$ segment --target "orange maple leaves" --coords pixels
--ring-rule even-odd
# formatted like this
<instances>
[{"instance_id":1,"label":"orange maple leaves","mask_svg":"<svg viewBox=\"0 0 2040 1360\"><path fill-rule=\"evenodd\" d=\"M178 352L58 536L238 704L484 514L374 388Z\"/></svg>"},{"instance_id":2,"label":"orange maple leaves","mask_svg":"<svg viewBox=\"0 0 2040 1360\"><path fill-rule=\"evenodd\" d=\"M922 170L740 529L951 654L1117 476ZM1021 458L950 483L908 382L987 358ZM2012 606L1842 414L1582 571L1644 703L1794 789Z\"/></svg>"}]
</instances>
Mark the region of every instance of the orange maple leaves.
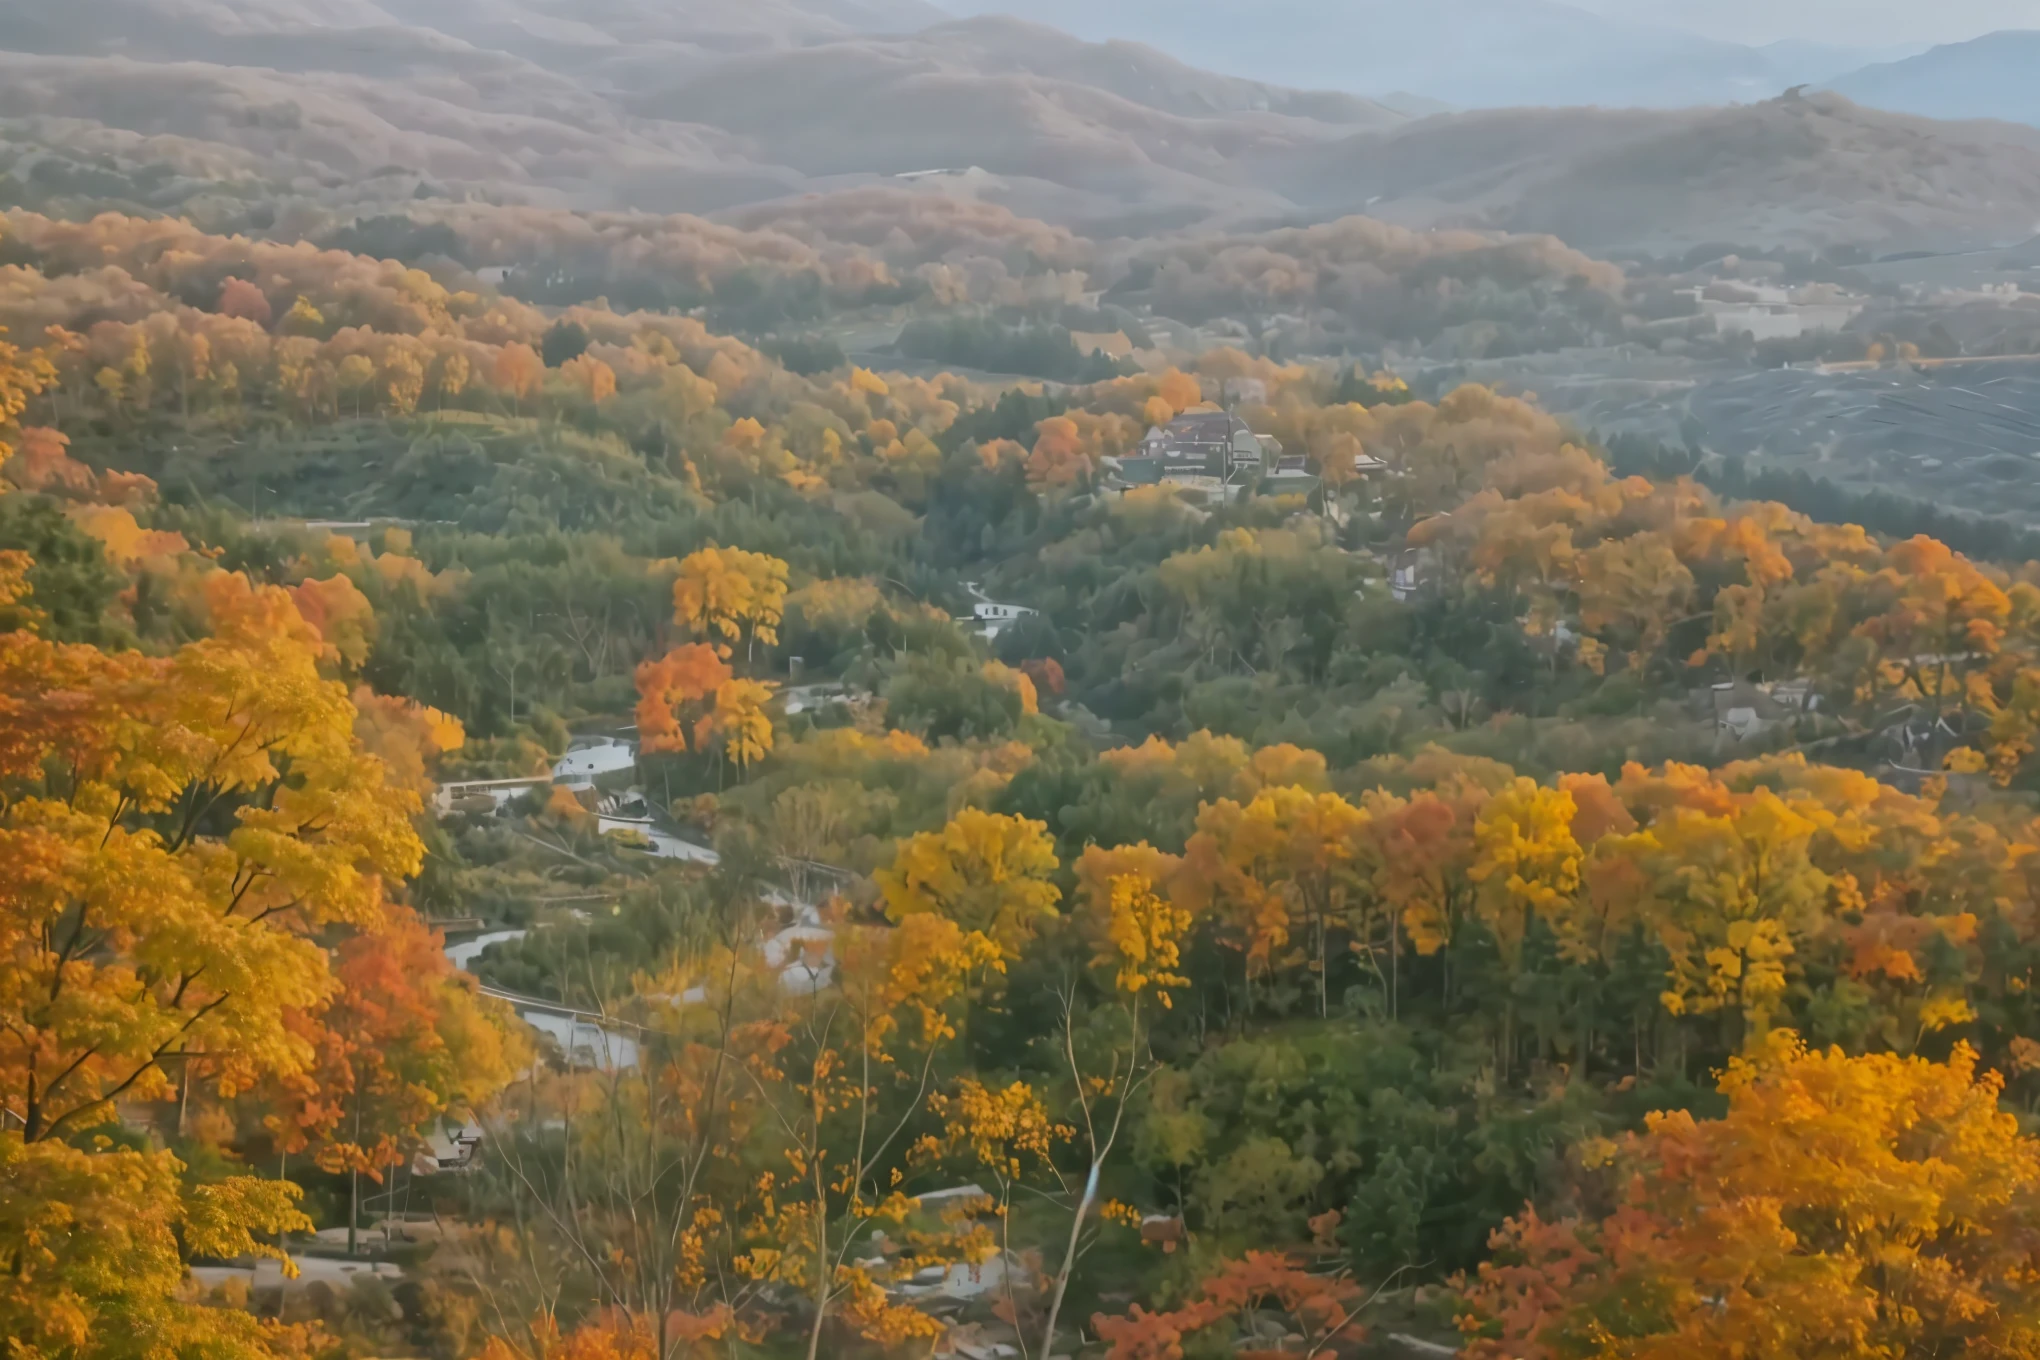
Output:
<instances>
[{"instance_id":1,"label":"orange maple leaves","mask_svg":"<svg viewBox=\"0 0 2040 1360\"><path fill-rule=\"evenodd\" d=\"M1229 1261L1200 1283L1188 1302L1176 1309L1150 1313L1136 1304L1126 1316L1094 1315L1093 1327L1108 1344L1105 1360L1184 1360L1186 1344L1206 1333L1216 1333L1213 1343L1250 1360L1307 1360L1311 1357L1350 1353L1365 1337L1356 1315L1363 1291L1343 1275L1316 1275L1282 1253L1250 1252L1240 1259ZM1278 1314L1287 1325L1273 1338L1257 1330L1260 1317ZM1239 1331L1247 1333L1236 1341L1231 1334Z\"/></svg>"}]
</instances>

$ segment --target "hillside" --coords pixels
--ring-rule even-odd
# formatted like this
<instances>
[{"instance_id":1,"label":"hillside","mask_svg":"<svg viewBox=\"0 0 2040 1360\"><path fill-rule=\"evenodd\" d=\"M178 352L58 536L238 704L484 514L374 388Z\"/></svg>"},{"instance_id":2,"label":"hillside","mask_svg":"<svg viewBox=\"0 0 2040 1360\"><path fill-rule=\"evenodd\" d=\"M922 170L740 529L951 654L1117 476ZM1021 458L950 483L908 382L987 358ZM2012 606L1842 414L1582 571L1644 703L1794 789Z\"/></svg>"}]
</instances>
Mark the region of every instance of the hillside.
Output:
<instances>
[{"instance_id":1,"label":"hillside","mask_svg":"<svg viewBox=\"0 0 2040 1360\"><path fill-rule=\"evenodd\" d=\"M1886 109L1942 119L2001 119L2040 126L2040 85L2034 78L2040 70L2040 31L2004 31L1963 43L1944 45L1905 60L1869 66L1835 80L1831 88L1860 103Z\"/></svg>"},{"instance_id":2,"label":"hillside","mask_svg":"<svg viewBox=\"0 0 2040 1360\"><path fill-rule=\"evenodd\" d=\"M2020 1119L2038 1100L2040 618L2025 568L1892 528L1879 537L1694 482L1699 449L1606 450L1525 397L1216 343L1133 370L1024 383L738 339L713 314L789 278L819 292L900 291L870 259L778 232L442 201L417 268L382 253L395 221L354 224L357 243L211 233L162 216L1 217L0 323L44 352L0 356L0 934L11 942L0 1000L0 1221L56 1223L47 1256L93 1268L13 1271L0 1295L0 1330L21 1354L124 1360L139 1313L183 1356L225 1360L630 1360L800 1356L1523 1360L1622 1325L1633 1357L1823 1356L1850 1317L1868 1355L2025 1355L2040 1143ZM1619 318L1621 277L1557 246L1349 223L1232 237L1206 253L1151 240L1117 292L1212 311L1352 307L1371 326L1417 304L1547 316L1552 299L1502 295L1529 275ZM539 283L595 252L731 295L537 304L452 266L471 234L515 229L555 243ZM1009 227L979 205L925 195L933 330L994 341L945 246ZM1063 301L1091 291L1052 275L1074 243L1035 230L1002 257ZM1935 1271L2020 1307L1914 1308ZM2019 504L2033 460L2009 449L1984 469ZM1861 376L1896 408L1925 396L1896 366ZM792 1271L854 1258L836 1291ZM296 1278L253 1266L262 1250L303 1256ZM2011 395L1978 374L1970 410Z\"/></svg>"},{"instance_id":3,"label":"hillside","mask_svg":"<svg viewBox=\"0 0 2040 1360\"><path fill-rule=\"evenodd\" d=\"M962 24L906 39L825 44L735 60L678 87L630 101L634 113L674 123L710 125L734 135L752 158L817 178L974 167L1012 181L992 188L1002 200L1031 215L1090 217L1115 210L1172 208L1199 215L1281 217L1294 205L1254 183L1255 167L1269 157L1330 141L1353 130L1393 126L1403 120L1376 104L1334 95L1316 97L1201 74L1133 45L1089 46L1040 27L993 20Z\"/></svg>"},{"instance_id":4,"label":"hillside","mask_svg":"<svg viewBox=\"0 0 2040 1360\"><path fill-rule=\"evenodd\" d=\"M1089 43L1056 28L1000 16L947 23L915 34L912 44L936 60L945 60L988 74L1021 74L1091 87L1163 112L1190 118L1261 112L1355 127L1383 127L1402 121L1403 115L1380 102L1328 90L1313 91L1231 77L1190 66L1143 42L1116 40Z\"/></svg>"},{"instance_id":5,"label":"hillside","mask_svg":"<svg viewBox=\"0 0 2040 1360\"><path fill-rule=\"evenodd\" d=\"M1710 240L1932 248L2027 239L2040 213L2040 137L2006 125L1941 123L1863 108L1831 95L1711 109L1486 111L1413 117L1372 99L1213 74L1134 42L1092 43L1012 18L978 18L900 32L941 13L914 0L615 3L574 10L556 0L366 0L316 9L297 0L81 0L75 5L0 13L0 120L10 121L0 199L60 211L181 204L188 166L209 163L334 212L369 214L424 199L477 199L583 210L711 213L887 184L921 171L977 171L914 183L915 192L976 200L1103 239L1188 229L1252 232L1364 212L1401 225L1555 233L1584 248L1676 248ZM1406 76L1464 54L1455 46L1392 39L1416 20L1382 11L1374 41L1338 49ZM1296 14L1240 26L1236 53L1278 43L1305 84L1325 74L1298 1ZM1521 14L1513 27L1474 26L1480 42L1537 51ZM1537 95L1496 78L1484 97ZM1581 54L1617 51L1581 28ZM1662 48L1662 60L1699 71L1678 49ZM1485 0L1451 0L1471 20Z\"/></svg>"},{"instance_id":6,"label":"hillside","mask_svg":"<svg viewBox=\"0 0 2040 1360\"><path fill-rule=\"evenodd\" d=\"M937 12L906 3L877 6L691 3L676 10L622 4L569 21L560 11L461 0L341 7L320 27L290 3L191 6L172 0L85 0L71 11L0 17L0 117L31 122L33 139L72 151L95 124L130 138L173 139L182 155L250 163L267 179L340 205L452 194L599 209L706 212L928 168L982 166L999 178L984 188L1026 215L1126 229L1223 217L1281 218L1296 205L1250 181L1240 168L1281 151L1402 122L1401 114L1347 95L1306 93L1200 72L1135 44L1090 45L1042 28L998 20L948 24L907 39L851 29L908 26Z\"/></svg>"},{"instance_id":7,"label":"hillside","mask_svg":"<svg viewBox=\"0 0 2040 1360\"><path fill-rule=\"evenodd\" d=\"M1553 110L1483 112L1431 119L1292 156L1272 171L1268 184L1320 213L1360 210L1411 226L1464 225L1555 234L1582 248L1638 247L1665 250L1710 241L1803 245L1848 242L1879 246L2001 242L2026 238L2040 215L2040 134L2000 122L1946 123L1868 109L1825 94L1787 97L1751 106L1680 112Z\"/></svg>"},{"instance_id":8,"label":"hillside","mask_svg":"<svg viewBox=\"0 0 2040 1360\"><path fill-rule=\"evenodd\" d=\"M2040 299L2016 265L2040 259L2040 128L1876 112L1830 92L1700 109L1434 111L1201 71L1159 51L995 17L933 22L919 0L12 0L0 62L0 961L0 1333L13 1360L1763 1360L1856 1356L2040 1360ZM1449 68L1451 42L1402 53L1387 10L1327 60Z\"/></svg>"},{"instance_id":9,"label":"hillside","mask_svg":"<svg viewBox=\"0 0 2040 1360\"><path fill-rule=\"evenodd\" d=\"M1560 0L1430 0L1418 6L1391 0L1208 0L1191 11L1168 0L943 0L945 7L962 14L1007 13L1056 26L1090 39L1139 38L1195 65L1259 79L1357 92L1377 97L1401 90L1463 108L1580 104L1676 108L1766 98L1798 83L1823 80L1877 58L1879 54L1788 44L1763 49L1697 36L1686 26L1598 14Z\"/></svg>"},{"instance_id":10,"label":"hillside","mask_svg":"<svg viewBox=\"0 0 2040 1360\"><path fill-rule=\"evenodd\" d=\"M676 0L609 0L598 8L554 0L216 0L84 0L59 6L15 6L0 15L0 46L21 51L74 55L129 55L296 69L341 69L360 52L382 58L392 50L383 35L400 31L408 41L443 50L444 39L566 71L615 70L698 67L733 54L842 38L856 33L910 32L944 20L945 14L920 0Z\"/></svg>"}]
</instances>

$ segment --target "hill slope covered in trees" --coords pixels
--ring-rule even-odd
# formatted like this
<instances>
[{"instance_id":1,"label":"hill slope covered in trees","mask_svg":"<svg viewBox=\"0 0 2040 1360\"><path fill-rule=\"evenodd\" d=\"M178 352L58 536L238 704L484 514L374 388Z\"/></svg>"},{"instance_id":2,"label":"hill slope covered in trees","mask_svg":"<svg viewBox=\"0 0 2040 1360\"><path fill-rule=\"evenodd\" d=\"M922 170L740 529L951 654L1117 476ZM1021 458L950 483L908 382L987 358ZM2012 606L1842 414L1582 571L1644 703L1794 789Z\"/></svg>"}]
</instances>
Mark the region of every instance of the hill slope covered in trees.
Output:
<instances>
[{"instance_id":1,"label":"hill slope covered in trees","mask_svg":"<svg viewBox=\"0 0 2040 1360\"><path fill-rule=\"evenodd\" d=\"M1397 379L1217 350L1062 389L819 365L798 373L692 316L592 303L546 308L376 258L112 216L84 224L11 216L0 371L1 920L18 985L0 991L0 1197L62 1238L0 1288L11 1334L102 1356L135 1317L177 1344L239 1358L909 1353L938 1341L1127 1360L1190 1344L1353 1359L1406 1337L1484 1357L1535 1353L1620 1310L1636 1348L1725 1357L1750 1328L1814 1342L1845 1316L1889 1348L1992 1349L2023 1333L2039 1148L2015 1116L2034 1100L2040 571L1717 496L1684 477L1626 477L1535 404L1470 386L1421 402ZM1235 500L1113 478L1147 429L1223 397L1315 474L1306 491L1264 480ZM372 1243L399 1283L286 1284L253 1268L280 1241L321 1269L312 1227ZM569 741L635 730L629 790L551 782ZM696 239L805 265L796 235ZM991 638L957 621L988 598L1031 610ZM1934 1281L1934 1307L1896 1308L1895 1261ZM1857 1225L1843 1240L1778 1232L1778 1214ZM493 940L454 969L434 923ZM517 1015L580 1018L565 1044L534 1034ZM448 1132L472 1121L483 1141L464 1172ZM525 779L507 801L456 780Z\"/></svg>"}]
</instances>

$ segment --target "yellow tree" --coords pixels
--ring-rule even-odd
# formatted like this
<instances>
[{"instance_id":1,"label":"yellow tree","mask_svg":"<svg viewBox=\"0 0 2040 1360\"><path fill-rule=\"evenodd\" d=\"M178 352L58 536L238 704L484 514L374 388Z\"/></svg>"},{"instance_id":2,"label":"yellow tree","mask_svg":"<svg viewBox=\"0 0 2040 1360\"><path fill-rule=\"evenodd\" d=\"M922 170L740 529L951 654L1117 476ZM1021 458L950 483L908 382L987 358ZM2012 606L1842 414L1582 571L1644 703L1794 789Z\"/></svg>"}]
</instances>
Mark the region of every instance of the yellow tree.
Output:
<instances>
[{"instance_id":1,"label":"yellow tree","mask_svg":"<svg viewBox=\"0 0 2040 1360\"><path fill-rule=\"evenodd\" d=\"M1249 974L1269 975L1298 956L1291 943L1303 935L1301 958L1311 972L1322 1015L1328 1014L1329 941L1334 927L1351 925L1373 902L1371 866L1367 863L1369 814L1333 793L1313 793L1297 787L1265 788L1246 806L1225 798L1204 807L1186 851L1187 880L1228 924L1235 944L1246 957ZM1364 950L1370 931L1363 923L1358 933Z\"/></svg>"},{"instance_id":2,"label":"yellow tree","mask_svg":"<svg viewBox=\"0 0 2040 1360\"><path fill-rule=\"evenodd\" d=\"M281 1255L271 1243L278 1233L309 1230L312 1222L296 1209L296 1186L244 1176L189 1189L181 1182L182 1163L167 1153L120 1149L87 1150L61 1141L27 1144L12 1131L0 1135L0 1249L11 1266L0 1279L0 1330L14 1355L29 1357L200 1355L227 1360L284 1360L305 1354L305 1336L240 1310L188 1303L186 1253L224 1259Z\"/></svg>"},{"instance_id":3,"label":"yellow tree","mask_svg":"<svg viewBox=\"0 0 2040 1360\"><path fill-rule=\"evenodd\" d=\"M300 294L293 305L278 324L278 330L286 335L310 338L322 338L326 331L326 318L307 296Z\"/></svg>"},{"instance_id":4,"label":"yellow tree","mask_svg":"<svg viewBox=\"0 0 2040 1360\"><path fill-rule=\"evenodd\" d=\"M2000 1077L1977 1071L1975 1053L1960 1045L1947 1065L1883 1054L1850 1059L1838 1050L1811 1053L1781 1031L1757 1058L1732 1060L1720 1084L1729 1109L1719 1120L1698 1120L1686 1111L1651 1114L1645 1132L1605 1149L1621 1178L1615 1209L1599 1220L1546 1222L1532 1208L1495 1235L1497 1255L1468 1290L1468 1354L1478 1360L1551 1360L1582 1355L1648 1360L1826 1356L2032 1356L2040 1333L2040 1275L2031 1246L2040 1230L2040 1144L1999 1108Z\"/></svg>"},{"instance_id":5,"label":"yellow tree","mask_svg":"<svg viewBox=\"0 0 2040 1360\"><path fill-rule=\"evenodd\" d=\"M739 1275L804 1291L811 1309L807 1360L817 1360L830 1318L838 1313L865 1339L883 1344L932 1339L945 1329L917 1309L889 1302L884 1287L932 1264L982 1260L993 1248L988 1234L968 1222L965 1205L935 1223L897 1188L914 1156L907 1132L927 1108L939 1055L958 1036L953 1013L979 979L1003 970L1004 960L991 939L944 916L922 912L892 931L837 931L837 987L812 992L777 1019L752 1027L746 1071L777 1147L780 1166L758 1177L758 1208L740 1231L751 1246L733 1262ZM877 1262L870 1256L875 1228L886 1240Z\"/></svg>"},{"instance_id":6,"label":"yellow tree","mask_svg":"<svg viewBox=\"0 0 2040 1360\"><path fill-rule=\"evenodd\" d=\"M281 591L218 572L203 582L213 632L163 658L50 644L24 628L0 635L0 772L10 794L0 818L0 1159L21 1194L0 1194L0 1230L15 1266L0 1294L8 1335L40 1354L72 1354L97 1329L190 1351L217 1326L176 1301L178 1234L187 1250L230 1255L249 1251L249 1235L304 1227L291 1185L233 1177L211 1190L185 1190L169 1153L81 1151L78 1139L105 1121L118 1101L158 1100L209 1074L223 1092L314 1069L316 1053L289 1016L318 1009L334 985L321 937L339 927L375 924L383 914L382 880L416 872L423 850L411 823L421 800L360 747L346 688L319 675L323 643ZM259 1336L221 1333L221 1354L256 1353Z\"/></svg>"},{"instance_id":7,"label":"yellow tree","mask_svg":"<svg viewBox=\"0 0 2040 1360\"><path fill-rule=\"evenodd\" d=\"M787 564L769 555L711 546L683 558L674 587L675 621L697 636L710 639L722 657L732 656L734 643L745 640L748 652L759 642L776 645L787 594Z\"/></svg>"},{"instance_id":8,"label":"yellow tree","mask_svg":"<svg viewBox=\"0 0 2040 1360\"><path fill-rule=\"evenodd\" d=\"M439 399L439 405L443 408L447 400L459 397L467 387L472 377L472 369L468 356L459 349L449 348L439 355L434 366L431 384Z\"/></svg>"},{"instance_id":9,"label":"yellow tree","mask_svg":"<svg viewBox=\"0 0 2040 1360\"><path fill-rule=\"evenodd\" d=\"M1631 668L1643 668L1663 645L1673 625L1691 614L1696 583L1690 570L1680 561L1666 535L1641 532L1625 538L1607 540L1579 557L1578 590L1582 626L1592 634L1610 633L1626 648Z\"/></svg>"},{"instance_id":10,"label":"yellow tree","mask_svg":"<svg viewBox=\"0 0 2040 1360\"><path fill-rule=\"evenodd\" d=\"M1484 808L1474 828L1475 858L1469 874L1483 889L1477 904L1482 918L1497 942L1504 960L1512 970L1520 966L1523 943L1532 919L1554 920L1562 915L1581 884L1582 852L1571 827L1577 809L1570 791L1542 786L1521 777L1499 792Z\"/></svg>"},{"instance_id":11,"label":"yellow tree","mask_svg":"<svg viewBox=\"0 0 2040 1360\"><path fill-rule=\"evenodd\" d=\"M383 406L391 414L402 416L415 411L426 389L425 361L418 347L406 339L399 342L389 344L383 353L379 376Z\"/></svg>"},{"instance_id":12,"label":"yellow tree","mask_svg":"<svg viewBox=\"0 0 2040 1360\"><path fill-rule=\"evenodd\" d=\"M1074 1208L1064 1256L1054 1278L1040 1354L1053 1355L1059 1317L1075 1267L1084 1247L1084 1230L1098 1202L1104 1168L1118 1143L1134 1099L1157 1070L1150 1039L1149 1008L1172 1006L1171 990L1189 983L1175 973L1194 915L1165 895L1170 880L1178 876L1179 860L1142 843L1114 848L1091 847L1077 863L1077 913L1093 945L1095 966L1110 977L1110 1006L1102 1007L1080 1037L1074 986L1064 991L1060 1040L1075 1112L1072 1123L1086 1153L1087 1171Z\"/></svg>"},{"instance_id":13,"label":"yellow tree","mask_svg":"<svg viewBox=\"0 0 2040 1360\"><path fill-rule=\"evenodd\" d=\"M219 572L206 580L214 634L164 659L102 654L10 634L3 660L16 739L2 774L23 782L0 827L9 847L5 926L14 942L0 1000L11 1022L0 1042L0 1082L29 1142L63 1135L123 1095L164 1090L167 1063L189 1052L237 1053L245 1070L299 1066L308 1055L279 1028L284 1008L310 1008L328 986L325 954L308 936L334 923L373 923L381 914L381 879L415 873L423 851L409 820L420 808L415 791L389 788L384 765L360 749L347 688L318 674L323 644L279 588L252 589L241 577Z\"/></svg>"},{"instance_id":14,"label":"yellow tree","mask_svg":"<svg viewBox=\"0 0 2040 1360\"><path fill-rule=\"evenodd\" d=\"M937 914L992 940L1006 959L1017 959L1044 922L1054 918L1061 895L1051 879L1059 864L1045 823L966 808L939 831L917 834L899 847L891 867L878 872L877 879L889 917L897 923L919 914Z\"/></svg>"},{"instance_id":15,"label":"yellow tree","mask_svg":"<svg viewBox=\"0 0 2040 1360\"><path fill-rule=\"evenodd\" d=\"M1568 962L1589 963L1593 957L1577 958L1577 929L1571 918L1581 890L1585 854L1572 832L1577 807L1569 788L1552 789L1520 777L1494 795L1480 814L1473 831L1474 858L1468 875L1479 887L1475 909L1493 937L1511 980L1522 971L1524 945L1534 923L1541 922L1562 940ZM1517 1005L1513 986L1505 997L1503 1026L1499 1039L1499 1069L1506 1078L1514 1062ZM1589 1005L1576 1004L1582 1030L1578 1054L1583 1063L1588 1044Z\"/></svg>"},{"instance_id":16,"label":"yellow tree","mask_svg":"<svg viewBox=\"0 0 2040 1360\"><path fill-rule=\"evenodd\" d=\"M711 741L718 744L721 754L737 766L741 777L750 767L770 754L774 745L774 728L769 708L775 689L768 683L745 679L730 679L716 688L714 709L697 724L697 746Z\"/></svg>"},{"instance_id":17,"label":"yellow tree","mask_svg":"<svg viewBox=\"0 0 2040 1360\"><path fill-rule=\"evenodd\" d=\"M376 369L373 360L365 354L355 353L345 355L338 364L337 372L340 391L353 395L354 413L357 417L363 414L363 400L376 376Z\"/></svg>"},{"instance_id":18,"label":"yellow tree","mask_svg":"<svg viewBox=\"0 0 2040 1360\"><path fill-rule=\"evenodd\" d=\"M1113 986L1123 994L1152 993L1165 1009L1173 1006L1170 990L1190 985L1177 971L1181 965L1181 945L1193 922L1193 913L1166 894L1181 872L1181 860L1144 843L1132 846L1088 848L1076 865L1078 918L1093 947L1094 965L1113 974Z\"/></svg>"},{"instance_id":19,"label":"yellow tree","mask_svg":"<svg viewBox=\"0 0 2040 1360\"><path fill-rule=\"evenodd\" d=\"M24 352L5 340L6 328L0 328L0 467L4 467L15 451L7 438L25 409L29 399L54 383L55 371L48 357L39 351Z\"/></svg>"},{"instance_id":20,"label":"yellow tree","mask_svg":"<svg viewBox=\"0 0 2040 1360\"><path fill-rule=\"evenodd\" d=\"M1668 969L1662 1003L1673 1015L1722 1013L1738 1019L1748 1041L1760 1041L1785 997L1791 963L1801 944L1823 928L1833 881L1812 858L1815 837L1835 825L1835 812L1804 791L1787 796L1765 786L1734 794L1700 772L1673 765L1657 776L1631 766L1617 790L1634 804L1656 799L1671 801L1627 844L1644 901L1637 911L1667 955Z\"/></svg>"},{"instance_id":21,"label":"yellow tree","mask_svg":"<svg viewBox=\"0 0 2040 1360\"><path fill-rule=\"evenodd\" d=\"M1000 1280L1007 1317L1019 1328L1020 1295L1016 1284L1018 1262L1011 1250L1011 1211L1014 1192L1031 1174L1044 1173L1058 1179L1053 1150L1076 1135L1073 1127L1055 1122L1038 1092L1024 1080L1000 1086L988 1085L973 1076L959 1078L953 1091L931 1097L930 1110L941 1122L941 1133L926 1135L916 1152L929 1158L965 1162L973 1174L987 1177L996 1188L992 1210L998 1220L1002 1266Z\"/></svg>"}]
</instances>

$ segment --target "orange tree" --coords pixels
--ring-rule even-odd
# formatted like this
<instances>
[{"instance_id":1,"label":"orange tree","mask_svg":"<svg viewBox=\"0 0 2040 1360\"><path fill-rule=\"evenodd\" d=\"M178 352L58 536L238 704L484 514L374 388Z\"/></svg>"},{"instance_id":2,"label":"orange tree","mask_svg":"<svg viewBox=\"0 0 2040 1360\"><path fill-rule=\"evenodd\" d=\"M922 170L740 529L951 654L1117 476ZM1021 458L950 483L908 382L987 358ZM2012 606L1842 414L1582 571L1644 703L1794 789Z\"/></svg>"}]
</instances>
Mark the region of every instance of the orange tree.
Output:
<instances>
[{"instance_id":1,"label":"orange tree","mask_svg":"<svg viewBox=\"0 0 2040 1360\"><path fill-rule=\"evenodd\" d=\"M182 1301L182 1251L231 1256L260 1250L256 1237L307 1226L290 1185L241 1176L190 1188L169 1152L119 1149L90 1137L120 1105L159 1100L208 1078L221 1095L314 1068L315 1047L289 1017L321 1007L334 989L323 934L384 919L383 879L415 873L423 852L411 821L421 802L360 745L348 690L318 672L324 645L283 592L219 572L202 581L212 632L161 658L52 643L23 628L0 635L0 1082L0 1276L0 1327L23 1355L114 1355L145 1337L156 1353L263 1354L277 1338L250 1318L196 1309ZM22 600L28 561L13 554L0 572L0 595Z\"/></svg>"},{"instance_id":2,"label":"orange tree","mask_svg":"<svg viewBox=\"0 0 2040 1360\"><path fill-rule=\"evenodd\" d=\"M1188 1354L1232 1354L1254 1360L1304 1360L1351 1355L1366 1338L1356 1316L1363 1303L1361 1288L1342 1274L1316 1274L1282 1253L1250 1252L1240 1259L1224 1262L1177 1308L1151 1312L1135 1304L1126 1316L1094 1315L1093 1326L1108 1347L1105 1360L1182 1360ZM1281 1320L1282 1339L1271 1345L1256 1324L1269 1317Z\"/></svg>"},{"instance_id":3,"label":"orange tree","mask_svg":"<svg viewBox=\"0 0 2040 1360\"><path fill-rule=\"evenodd\" d=\"M1835 1356L2030 1356L2040 1351L2040 1192L2040 1144L1999 1108L2000 1078L1977 1070L1974 1053L1959 1046L1950 1062L1810 1051L1781 1031L1757 1059L1731 1061L1721 1083L1729 1108L1722 1120L1702 1121L1683 1111L1651 1115L1646 1132L1598 1149L1616 1168L1621 1184L1607 1213L1549 1222L1530 1209L1495 1234L1497 1257L1467 1289L1468 1355L1513 1360L1608 1357L1636 1360Z\"/></svg>"},{"instance_id":4,"label":"orange tree","mask_svg":"<svg viewBox=\"0 0 2040 1360\"><path fill-rule=\"evenodd\" d=\"M387 925L346 939L335 953L336 992L321 1013L309 1021L319 1048L318 1066L291 1079L271 1123L282 1147L292 1153L310 1143L322 1169L349 1174L349 1244L352 1251L358 1229L362 1175L381 1185L386 1172L410 1162L441 1115L466 1115L505 1084L528 1056L500 1004L480 997L471 978L456 971L443 952L443 940L408 911L394 907Z\"/></svg>"},{"instance_id":5,"label":"orange tree","mask_svg":"<svg viewBox=\"0 0 2040 1360\"><path fill-rule=\"evenodd\" d=\"M1364 913L1373 900L1371 867L1367 861L1369 815L1335 794L1281 786L1264 788L1246 806L1225 798L1203 808L1186 854L1188 884L1227 923L1229 939L1245 955L1249 987L1256 973L1268 978L1293 956L1307 967L1321 1018L1329 1013L1329 944L1336 930Z\"/></svg>"}]
</instances>

